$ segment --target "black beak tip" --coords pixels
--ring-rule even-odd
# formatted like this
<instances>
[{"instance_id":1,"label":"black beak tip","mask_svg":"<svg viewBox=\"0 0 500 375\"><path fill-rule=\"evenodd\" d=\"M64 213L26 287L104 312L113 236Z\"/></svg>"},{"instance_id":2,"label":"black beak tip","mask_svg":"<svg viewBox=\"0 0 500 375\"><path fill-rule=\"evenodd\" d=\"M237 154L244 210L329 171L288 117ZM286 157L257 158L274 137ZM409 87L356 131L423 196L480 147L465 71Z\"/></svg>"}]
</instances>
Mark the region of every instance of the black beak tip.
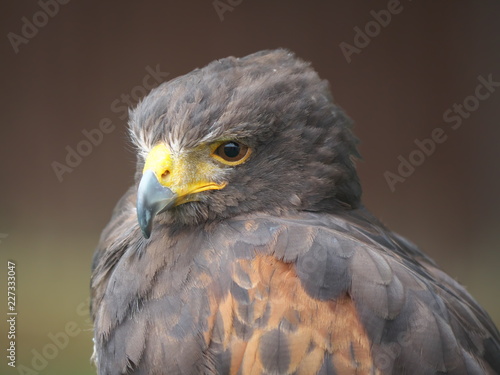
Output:
<instances>
[{"instance_id":1,"label":"black beak tip","mask_svg":"<svg viewBox=\"0 0 500 375\"><path fill-rule=\"evenodd\" d=\"M138 221L144 238L149 239L151 234L152 228L152 221L151 213L148 211L142 211L142 214L138 209Z\"/></svg>"},{"instance_id":2,"label":"black beak tip","mask_svg":"<svg viewBox=\"0 0 500 375\"><path fill-rule=\"evenodd\" d=\"M151 210L147 209L144 204L144 200L141 195L137 201L137 208L136 210L138 223L143 235L146 239L150 238L152 227L153 218L152 215Z\"/></svg>"},{"instance_id":3,"label":"black beak tip","mask_svg":"<svg viewBox=\"0 0 500 375\"><path fill-rule=\"evenodd\" d=\"M149 239L151 234L151 231L147 229L142 229L142 233L144 238L147 239Z\"/></svg>"}]
</instances>

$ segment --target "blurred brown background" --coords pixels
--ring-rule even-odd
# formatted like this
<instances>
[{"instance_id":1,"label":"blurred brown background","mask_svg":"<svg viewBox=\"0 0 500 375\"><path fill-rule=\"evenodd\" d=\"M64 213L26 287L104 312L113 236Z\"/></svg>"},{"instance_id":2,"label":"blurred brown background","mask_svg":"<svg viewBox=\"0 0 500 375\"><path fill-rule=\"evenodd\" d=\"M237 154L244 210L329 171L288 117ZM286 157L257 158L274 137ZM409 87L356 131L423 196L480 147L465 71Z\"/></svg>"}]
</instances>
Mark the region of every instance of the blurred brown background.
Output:
<instances>
[{"instance_id":1,"label":"blurred brown background","mask_svg":"<svg viewBox=\"0 0 500 375\"><path fill-rule=\"evenodd\" d=\"M490 94L455 131L442 119L445 111L475 93L479 75L500 82L500 3L496 1L402 1L386 27L369 26L376 36L347 62L339 46L343 42L354 45L355 27L363 29L375 18L370 12L387 9L388 1L275 1L221 0L214 4L229 7L220 17L211 1L90 1L72 0L56 9L52 0L26 1L3 0L1 15L1 125L0 148L1 178L0 213L2 310L7 312L6 283L7 259L17 263L17 369L8 368L2 354L0 373L19 374L22 366L41 374L94 374L89 362L92 334L86 306L92 253L113 206L132 181L134 157L126 135L126 120L122 120L122 95L138 96L148 67L168 73L168 80L227 55L242 56L262 49L285 47L312 63L322 77L330 81L334 97L355 122L355 131L363 143L359 146L365 161L358 162L366 205L390 227L415 242L464 285L500 325L499 271L500 259L500 171L500 88ZM436 127L442 127L448 137L403 183L397 183L392 193L383 175L385 171L397 172L399 154L406 158L416 148L414 140L428 138ZM74 149L86 138L81 131L95 129L106 117L115 126L70 173L64 173L60 182L53 169L53 162L65 163L68 146ZM19 42L26 21L38 23L36 35ZM52 16L42 16L42 4L52 4ZM4 354L7 342L4 321L0 340ZM35 33L26 26L24 32Z\"/></svg>"}]
</instances>

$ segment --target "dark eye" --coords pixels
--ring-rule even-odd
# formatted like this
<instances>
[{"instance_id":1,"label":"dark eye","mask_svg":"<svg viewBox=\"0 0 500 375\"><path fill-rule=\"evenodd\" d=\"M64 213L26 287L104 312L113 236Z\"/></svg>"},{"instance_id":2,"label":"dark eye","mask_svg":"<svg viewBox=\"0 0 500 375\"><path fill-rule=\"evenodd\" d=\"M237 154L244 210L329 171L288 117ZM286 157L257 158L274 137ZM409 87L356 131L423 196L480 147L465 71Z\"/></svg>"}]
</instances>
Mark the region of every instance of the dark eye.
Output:
<instances>
[{"instance_id":1,"label":"dark eye","mask_svg":"<svg viewBox=\"0 0 500 375\"><path fill-rule=\"evenodd\" d=\"M220 161L227 162L232 165L239 164L244 161L249 154L249 148L246 146L240 143L232 141L228 141L230 142L225 142L219 145L213 154L217 156L223 160Z\"/></svg>"}]
</instances>

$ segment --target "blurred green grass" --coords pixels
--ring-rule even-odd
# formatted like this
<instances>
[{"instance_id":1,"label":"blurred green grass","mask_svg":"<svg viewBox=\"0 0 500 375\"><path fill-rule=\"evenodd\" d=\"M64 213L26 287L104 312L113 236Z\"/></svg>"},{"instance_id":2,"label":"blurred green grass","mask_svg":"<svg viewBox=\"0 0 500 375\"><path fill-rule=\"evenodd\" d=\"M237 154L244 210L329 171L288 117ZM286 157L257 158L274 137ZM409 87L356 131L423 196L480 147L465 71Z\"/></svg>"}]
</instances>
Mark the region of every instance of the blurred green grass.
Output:
<instances>
[{"instance_id":1,"label":"blurred green grass","mask_svg":"<svg viewBox=\"0 0 500 375\"><path fill-rule=\"evenodd\" d=\"M89 361L92 351L92 328L88 307L89 295L90 261L97 238L92 236L84 237L57 235L57 239L45 234L29 237L24 233L10 233L0 246L2 251L2 273L7 271L7 259L16 262L16 297L17 301L16 346L16 368L8 367L3 359L1 374L44 374L57 375L61 374L86 375L95 374L95 370ZM55 345L52 337L57 336L59 347ZM6 335L2 335L2 342L7 343ZM66 333L69 327L71 336Z\"/></svg>"}]
</instances>

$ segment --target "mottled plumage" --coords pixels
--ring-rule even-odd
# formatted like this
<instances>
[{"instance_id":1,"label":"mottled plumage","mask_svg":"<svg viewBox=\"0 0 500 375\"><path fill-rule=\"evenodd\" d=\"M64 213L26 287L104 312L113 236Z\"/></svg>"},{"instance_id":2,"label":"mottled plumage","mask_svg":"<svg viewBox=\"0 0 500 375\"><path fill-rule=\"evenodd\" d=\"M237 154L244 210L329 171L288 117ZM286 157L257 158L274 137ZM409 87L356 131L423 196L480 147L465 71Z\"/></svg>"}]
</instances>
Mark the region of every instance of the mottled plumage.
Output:
<instances>
[{"instance_id":1,"label":"mottled plumage","mask_svg":"<svg viewBox=\"0 0 500 375\"><path fill-rule=\"evenodd\" d=\"M358 155L348 119L333 102L326 82L306 63L283 50L261 52L242 58L226 58L166 83L151 92L131 114L130 130L138 155L136 182L119 202L103 234L93 260L92 297L96 366L100 375L137 374L274 374L493 374L500 372L500 334L486 313L461 286L443 272L415 246L385 227L360 204L361 190L353 161ZM221 161L213 152L223 142L247 146L251 153L241 164ZM168 204L155 209L151 218L144 219L142 206L137 208L138 197L153 190L158 194L169 193ZM183 196L184 180L199 180L210 180L210 188ZM147 188L139 186L151 164L153 173ZM138 224L137 215L151 225Z\"/></svg>"}]
</instances>

